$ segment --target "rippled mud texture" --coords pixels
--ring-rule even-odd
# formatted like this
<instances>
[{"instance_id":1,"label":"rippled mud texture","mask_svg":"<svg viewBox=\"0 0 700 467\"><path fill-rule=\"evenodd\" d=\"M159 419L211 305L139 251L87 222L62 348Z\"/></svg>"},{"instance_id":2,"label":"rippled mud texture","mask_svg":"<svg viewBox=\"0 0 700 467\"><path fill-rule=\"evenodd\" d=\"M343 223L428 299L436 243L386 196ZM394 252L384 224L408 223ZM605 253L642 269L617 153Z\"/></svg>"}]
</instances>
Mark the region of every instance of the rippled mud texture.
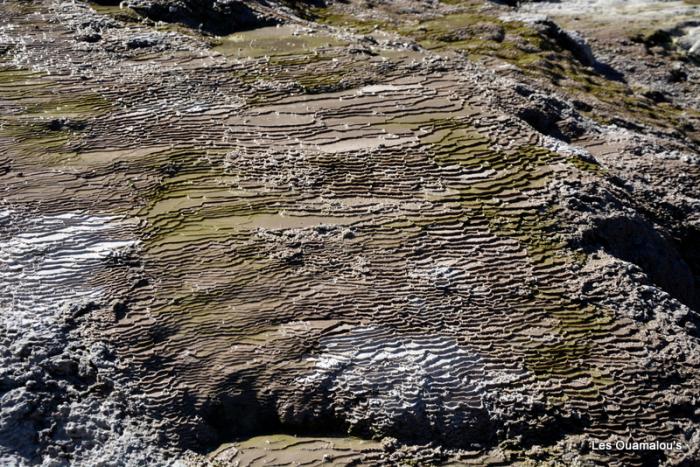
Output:
<instances>
[{"instance_id":1,"label":"rippled mud texture","mask_svg":"<svg viewBox=\"0 0 700 467\"><path fill-rule=\"evenodd\" d=\"M188 2L64 3L49 1L2 3L0 33L0 237L3 364L0 457L6 463L197 465L476 465L511 464L692 465L698 458L700 295L697 109L698 68L684 40L695 5L678 2L634 17L635 31L666 28L670 42L631 38L603 16L579 24L562 7L591 8L570 2L512 6L477 1L423 2ZM667 451L593 451L589 442L629 440L679 442L683 449Z\"/></svg>"}]
</instances>

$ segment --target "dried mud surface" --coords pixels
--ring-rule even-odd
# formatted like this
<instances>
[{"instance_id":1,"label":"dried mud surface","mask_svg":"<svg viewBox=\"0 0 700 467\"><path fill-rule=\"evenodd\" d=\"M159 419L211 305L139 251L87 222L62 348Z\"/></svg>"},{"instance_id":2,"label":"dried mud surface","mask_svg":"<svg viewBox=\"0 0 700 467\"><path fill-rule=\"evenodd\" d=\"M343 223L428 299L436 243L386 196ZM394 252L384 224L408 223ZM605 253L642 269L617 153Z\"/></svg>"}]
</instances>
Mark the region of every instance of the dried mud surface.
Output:
<instances>
[{"instance_id":1,"label":"dried mud surface","mask_svg":"<svg viewBox=\"0 0 700 467\"><path fill-rule=\"evenodd\" d=\"M698 6L690 2L630 2L621 13L617 2L536 2L513 6L479 1L219 2L65 2L43 0L0 3L0 463L14 465L694 465L700 461L700 147ZM591 441L678 442L679 450L591 450ZM631 19L621 31L620 15Z\"/></svg>"}]
</instances>

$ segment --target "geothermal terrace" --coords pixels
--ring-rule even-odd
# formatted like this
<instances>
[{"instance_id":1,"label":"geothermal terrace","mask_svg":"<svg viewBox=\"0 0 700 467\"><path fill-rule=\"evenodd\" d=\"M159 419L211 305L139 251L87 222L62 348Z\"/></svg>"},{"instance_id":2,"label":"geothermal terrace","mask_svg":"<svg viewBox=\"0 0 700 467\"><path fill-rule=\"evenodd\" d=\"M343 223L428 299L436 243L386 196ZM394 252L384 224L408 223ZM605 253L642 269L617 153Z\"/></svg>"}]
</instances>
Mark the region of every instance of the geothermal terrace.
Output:
<instances>
[{"instance_id":1,"label":"geothermal terrace","mask_svg":"<svg viewBox=\"0 0 700 467\"><path fill-rule=\"evenodd\" d=\"M530 3L517 7L473 0L434 2L233 2L233 12L204 1L159 2L67 2L39 0L0 3L0 463L13 465L285 465L692 465L700 460L700 70L700 8L690 2L594 2ZM678 444L679 448L652 450L594 450L591 442L631 441Z\"/></svg>"}]
</instances>

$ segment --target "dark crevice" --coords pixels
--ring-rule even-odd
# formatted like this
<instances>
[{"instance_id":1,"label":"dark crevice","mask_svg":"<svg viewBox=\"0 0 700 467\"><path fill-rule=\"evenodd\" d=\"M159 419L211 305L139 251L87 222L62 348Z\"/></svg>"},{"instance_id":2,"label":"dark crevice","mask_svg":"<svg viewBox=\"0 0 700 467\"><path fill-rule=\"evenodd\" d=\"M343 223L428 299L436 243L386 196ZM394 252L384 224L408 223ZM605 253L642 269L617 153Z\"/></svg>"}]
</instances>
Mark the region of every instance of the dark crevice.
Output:
<instances>
[{"instance_id":1,"label":"dark crevice","mask_svg":"<svg viewBox=\"0 0 700 467\"><path fill-rule=\"evenodd\" d=\"M214 0L183 0L172 2L161 0L150 1L140 0L132 0L127 3L130 8L140 15L152 20L172 23L176 23L214 35L226 35L236 32L274 25L280 23L280 19L264 12L266 7L270 7L275 2L257 1L236 1L221 2ZM302 14L308 6L319 6L323 4L320 0L298 1L280 1L279 3Z\"/></svg>"},{"instance_id":2,"label":"dark crevice","mask_svg":"<svg viewBox=\"0 0 700 467\"><path fill-rule=\"evenodd\" d=\"M265 17L247 4L252 2L234 1L222 3L211 0L188 0L177 2L153 1L137 1L129 2L130 7L137 13L154 21L160 21L172 23L179 23L194 29L199 29L205 32L216 35L226 35L234 32L253 29L276 24L280 21L273 18Z\"/></svg>"},{"instance_id":3,"label":"dark crevice","mask_svg":"<svg viewBox=\"0 0 700 467\"><path fill-rule=\"evenodd\" d=\"M203 422L185 444L187 448L200 452L209 452L222 444L273 433L318 437L345 437L351 435L366 439L375 439L387 436L395 438L402 444L431 445L460 449L478 449L495 446L499 442L498 431L500 424L494 421L486 408L465 410L460 417L449 413L450 420L434 420L434 416L440 418L448 416L431 414L419 404L412 413L405 412L394 417L390 426L385 426L378 432L376 421L372 417L351 423L344 416L352 412L352 405L364 403L364 396L359 394L358 399L347 401L345 406L338 406L324 384L299 399L285 412L280 412L281 404L276 394L258 389L252 377L238 375L229 379L226 388L221 388L216 396L199 405L192 399L187 410L200 415ZM528 431L534 445L539 440L537 432ZM558 431L553 428L551 436Z\"/></svg>"},{"instance_id":4,"label":"dark crevice","mask_svg":"<svg viewBox=\"0 0 700 467\"><path fill-rule=\"evenodd\" d=\"M275 402L275 398L261 394L251 385L239 382L235 391L220 395L207 401L199 412L204 422L204 428L197 431L196 444L188 447L202 453L208 452L224 443L273 433L299 436L344 437L348 435L347 426L329 413L317 414L297 420L298 423L286 423L281 420Z\"/></svg>"},{"instance_id":5,"label":"dark crevice","mask_svg":"<svg viewBox=\"0 0 700 467\"><path fill-rule=\"evenodd\" d=\"M595 226L584 233L581 246L588 252L601 248L613 256L635 264L643 270L654 284L691 308L698 310L697 276L698 258L698 247L693 245L693 241L697 242L696 233L689 236L685 243L679 245L659 232L648 222L640 218L613 217L596 221Z\"/></svg>"}]
</instances>

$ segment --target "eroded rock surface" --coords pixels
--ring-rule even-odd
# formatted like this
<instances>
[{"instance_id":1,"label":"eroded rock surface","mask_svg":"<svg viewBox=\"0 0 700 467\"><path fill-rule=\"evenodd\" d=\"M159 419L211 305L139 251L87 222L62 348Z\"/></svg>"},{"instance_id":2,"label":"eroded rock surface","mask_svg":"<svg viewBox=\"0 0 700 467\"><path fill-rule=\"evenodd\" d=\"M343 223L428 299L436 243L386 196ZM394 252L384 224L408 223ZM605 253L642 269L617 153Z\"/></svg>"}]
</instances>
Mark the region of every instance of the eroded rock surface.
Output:
<instances>
[{"instance_id":1,"label":"eroded rock surface","mask_svg":"<svg viewBox=\"0 0 700 467\"><path fill-rule=\"evenodd\" d=\"M140 465L200 464L231 465L393 465L550 463L554 465L690 465L699 461L700 373L700 256L698 67L688 43L697 6L678 2L633 16L635 28L620 32L614 16L583 20L548 2L514 6L476 1L422 2L126 2L72 3L48 0L0 4L0 181L3 191L0 218L0 273L3 375L0 387L0 460L15 464ZM591 441L677 442L670 450L591 450Z\"/></svg>"}]
</instances>

